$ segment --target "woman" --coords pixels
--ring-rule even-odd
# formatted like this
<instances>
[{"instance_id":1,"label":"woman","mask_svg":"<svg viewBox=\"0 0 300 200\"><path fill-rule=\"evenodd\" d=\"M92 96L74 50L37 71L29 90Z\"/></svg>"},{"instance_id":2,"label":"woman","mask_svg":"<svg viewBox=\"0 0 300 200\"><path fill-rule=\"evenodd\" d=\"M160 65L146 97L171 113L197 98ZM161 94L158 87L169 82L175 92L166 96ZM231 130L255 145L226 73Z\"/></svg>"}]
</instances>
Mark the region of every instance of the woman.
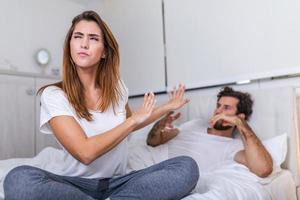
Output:
<instances>
[{"instance_id":1,"label":"woman","mask_svg":"<svg viewBox=\"0 0 300 200\"><path fill-rule=\"evenodd\" d=\"M30 166L20 166L9 172L4 182L5 196L7 200L14 199L98 199L180 199L189 193L195 186L199 175L196 163L190 157L180 157L165 161L145 169L125 174L127 158L127 142L126 138L131 132L147 125L172 110L182 107L187 101L184 97L184 87L180 86L173 91L168 102L162 106L154 108L155 98L153 93L145 94L143 104L133 115L127 103L128 97L127 90L119 75L119 55L117 42L108 27L94 11L86 11L74 18L65 40L63 62L63 78L62 82L46 86L41 89L41 132L54 134L64 150L64 161L57 170L50 172Z\"/></svg>"}]
</instances>

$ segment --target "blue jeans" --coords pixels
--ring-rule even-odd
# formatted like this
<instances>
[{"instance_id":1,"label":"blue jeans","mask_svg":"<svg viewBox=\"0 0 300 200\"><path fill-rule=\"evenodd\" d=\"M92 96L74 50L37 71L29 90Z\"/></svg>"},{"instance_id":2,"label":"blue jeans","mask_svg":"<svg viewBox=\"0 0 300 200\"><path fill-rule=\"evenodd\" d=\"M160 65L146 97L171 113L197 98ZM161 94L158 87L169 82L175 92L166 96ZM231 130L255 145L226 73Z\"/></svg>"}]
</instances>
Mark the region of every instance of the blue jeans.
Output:
<instances>
[{"instance_id":1,"label":"blue jeans","mask_svg":"<svg viewBox=\"0 0 300 200\"><path fill-rule=\"evenodd\" d=\"M101 179L99 178L91 179L76 177L70 177L57 175L35 167L29 166L20 166L15 168L9 172L4 181L4 192L6 200L48 200L52 199L59 200L85 200L104 199L108 198L112 200L123 199L121 200L138 199L149 200L180 199L189 194L195 186L199 177L199 172L197 164L192 158L185 156L173 158L147 168L138 171L134 171L126 175L118 177Z\"/></svg>"}]
</instances>

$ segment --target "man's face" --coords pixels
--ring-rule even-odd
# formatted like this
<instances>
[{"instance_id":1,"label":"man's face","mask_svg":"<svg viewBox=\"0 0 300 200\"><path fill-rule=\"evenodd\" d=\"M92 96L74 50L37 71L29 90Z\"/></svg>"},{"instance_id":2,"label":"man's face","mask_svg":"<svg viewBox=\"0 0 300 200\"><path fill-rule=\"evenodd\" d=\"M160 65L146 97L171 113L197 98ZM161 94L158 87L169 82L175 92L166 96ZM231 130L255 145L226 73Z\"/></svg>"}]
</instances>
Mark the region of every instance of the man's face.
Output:
<instances>
[{"instance_id":1,"label":"man's face","mask_svg":"<svg viewBox=\"0 0 300 200\"><path fill-rule=\"evenodd\" d=\"M239 102L239 100L238 99L234 97L230 97L224 96L225 97L221 97L217 103L216 108L214 112L214 115L221 114L221 113L226 115L231 116L237 115L237 106ZM215 123L214 128L218 130L227 130L231 128L233 127L228 125L224 126L223 124L225 122L222 120L220 120Z\"/></svg>"}]
</instances>

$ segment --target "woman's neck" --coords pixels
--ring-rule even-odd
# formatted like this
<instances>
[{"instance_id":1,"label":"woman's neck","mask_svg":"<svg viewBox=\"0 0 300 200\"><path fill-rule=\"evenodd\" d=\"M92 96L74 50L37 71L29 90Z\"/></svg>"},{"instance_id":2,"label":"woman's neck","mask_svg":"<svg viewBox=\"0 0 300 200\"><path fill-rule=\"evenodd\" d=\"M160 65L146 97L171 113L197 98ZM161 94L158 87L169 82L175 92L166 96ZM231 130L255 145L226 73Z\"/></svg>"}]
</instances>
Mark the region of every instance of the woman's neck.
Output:
<instances>
[{"instance_id":1,"label":"woman's neck","mask_svg":"<svg viewBox=\"0 0 300 200\"><path fill-rule=\"evenodd\" d=\"M92 91L96 89L95 81L96 79L97 67L82 68L78 67L77 68L77 72L81 82L82 83L85 90L86 91Z\"/></svg>"},{"instance_id":2,"label":"woman's neck","mask_svg":"<svg viewBox=\"0 0 300 200\"><path fill-rule=\"evenodd\" d=\"M97 67L83 68L79 68L78 66L77 71L78 75L83 85L84 89L84 95L86 106L89 109L94 110L98 110L99 104L100 100L101 102L100 93L100 88L97 88L95 83L97 71Z\"/></svg>"}]
</instances>

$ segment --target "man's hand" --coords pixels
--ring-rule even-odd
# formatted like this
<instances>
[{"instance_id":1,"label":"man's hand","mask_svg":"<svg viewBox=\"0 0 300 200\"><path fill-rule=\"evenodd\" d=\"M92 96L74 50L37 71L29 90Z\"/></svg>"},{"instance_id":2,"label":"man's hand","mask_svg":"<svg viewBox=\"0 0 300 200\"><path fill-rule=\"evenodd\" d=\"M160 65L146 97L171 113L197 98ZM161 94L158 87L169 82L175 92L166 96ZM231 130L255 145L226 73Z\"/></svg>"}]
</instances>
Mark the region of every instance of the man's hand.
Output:
<instances>
[{"instance_id":1,"label":"man's hand","mask_svg":"<svg viewBox=\"0 0 300 200\"><path fill-rule=\"evenodd\" d=\"M179 118L181 114L179 113L174 114L173 110L155 124L151 130L148 135L147 142L147 144L153 146L157 146L161 144L163 144L172 139L176 136L178 135L179 131L177 128L174 128L173 123L175 120Z\"/></svg>"},{"instance_id":2,"label":"man's hand","mask_svg":"<svg viewBox=\"0 0 300 200\"><path fill-rule=\"evenodd\" d=\"M166 130L169 129L173 128L173 124L172 123L179 118L181 114L179 113L174 114L174 112L172 111L170 112L164 117L160 120L158 122L158 126L161 130L166 129Z\"/></svg>"},{"instance_id":3,"label":"man's hand","mask_svg":"<svg viewBox=\"0 0 300 200\"><path fill-rule=\"evenodd\" d=\"M170 94L169 92L169 102L168 100L167 104L170 110L174 110L178 109L182 107L189 102L189 99L185 98L184 96L185 90L185 86L181 84L179 84L178 88L174 87L172 92L171 90Z\"/></svg>"},{"instance_id":4,"label":"man's hand","mask_svg":"<svg viewBox=\"0 0 300 200\"><path fill-rule=\"evenodd\" d=\"M230 116L222 113L214 116L210 119L209 123L211 127L215 127L214 126L218 121L222 122L222 125L225 126L235 126L239 128L242 128L244 123L244 119L243 118L238 116L239 115Z\"/></svg>"}]
</instances>

